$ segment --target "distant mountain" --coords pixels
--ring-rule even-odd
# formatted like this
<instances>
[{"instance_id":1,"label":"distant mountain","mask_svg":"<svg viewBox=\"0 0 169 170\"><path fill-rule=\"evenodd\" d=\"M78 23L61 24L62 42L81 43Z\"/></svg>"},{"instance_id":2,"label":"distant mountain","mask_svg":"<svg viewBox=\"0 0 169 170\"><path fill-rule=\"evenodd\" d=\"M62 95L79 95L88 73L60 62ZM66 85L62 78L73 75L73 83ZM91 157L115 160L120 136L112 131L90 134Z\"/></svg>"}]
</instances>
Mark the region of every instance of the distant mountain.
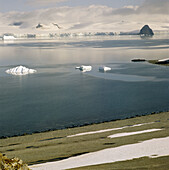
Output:
<instances>
[{"instance_id":1,"label":"distant mountain","mask_svg":"<svg viewBox=\"0 0 169 170\"><path fill-rule=\"evenodd\" d=\"M120 32L120 35L139 35L139 30L133 30L135 31L125 32Z\"/></svg>"},{"instance_id":2,"label":"distant mountain","mask_svg":"<svg viewBox=\"0 0 169 170\"><path fill-rule=\"evenodd\" d=\"M36 27L38 29L39 28L43 28L43 25L39 23Z\"/></svg>"},{"instance_id":3,"label":"distant mountain","mask_svg":"<svg viewBox=\"0 0 169 170\"><path fill-rule=\"evenodd\" d=\"M55 28L60 29L62 28L57 24L55 23L49 23L51 24L47 25L39 23L36 27L36 29L57 29Z\"/></svg>"},{"instance_id":4,"label":"distant mountain","mask_svg":"<svg viewBox=\"0 0 169 170\"><path fill-rule=\"evenodd\" d=\"M141 29L139 34L143 36L153 36L154 34L153 30L147 25L143 26L145 27L141 27L143 28Z\"/></svg>"},{"instance_id":5,"label":"distant mountain","mask_svg":"<svg viewBox=\"0 0 169 170\"><path fill-rule=\"evenodd\" d=\"M48 35L51 37L82 37L97 36L113 36L116 34L112 32L84 32L70 33L66 32L68 33L57 33L59 34L55 33L53 34L51 33Z\"/></svg>"}]
</instances>

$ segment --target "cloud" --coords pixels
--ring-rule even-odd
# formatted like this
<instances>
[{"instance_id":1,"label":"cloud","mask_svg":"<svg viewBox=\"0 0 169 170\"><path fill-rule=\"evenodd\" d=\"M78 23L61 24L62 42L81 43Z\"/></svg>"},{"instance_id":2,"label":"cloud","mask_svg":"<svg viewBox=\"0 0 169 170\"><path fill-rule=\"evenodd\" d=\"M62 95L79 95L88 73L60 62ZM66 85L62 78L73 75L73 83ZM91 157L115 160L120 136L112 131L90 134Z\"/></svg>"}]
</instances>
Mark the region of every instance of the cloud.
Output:
<instances>
[{"instance_id":1,"label":"cloud","mask_svg":"<svg viewBox=\"0 0 169 170\"><path fill-rule=\"evenodd\" d=\"M57 27L53 27L52 23L58 24L63 29L59 29L59 32L63 31L64 32L72 32L70 31L77 32L108 31L115 32L126 31L130 31L140 29L143 25L148 24L153 29L168 29L169 25L169 16L168 18L169 10L169 2L165 0L161 1L153 0L147 0L140 6L126 6L122 8L114 9L112 7L97 5L93 5L86 7L60 7L44 9L41 9L29 12L16 12L0 13L0 31L7 30L7 29L14 31L22 32L26 31L33 32L38 32L42 31L47 32L57 32L58 31ZM44 25L49 29L36 29L36 26L40 23ZM37 2L46 2L43 0L34 0ZM60 2L55 0L49 2ZM13 24L14 26L10 26Z\"/></svg>"},{"instance_id":2,"label":"cloud","mask_svg":"<svg viewBox=\"0 0 169 170\"><path fill-rule=\"evenodd\" d=\"M117 15L130 15L134 14L137 15L142 14L142 15L146 14L150 14L154 15L157 14L168 15L169 13L169 0L161 0L163 1L155 0L145 0L142 5L138 6L126 6L121 8L115 9L113 13Z\"/></svg>"},{"instance_id":3,"label":"cloud","mask_svg":"<svg viewBox=\"0 0 169 170\"><path fill-rule=\"evenodd\" d=\"M156 0L145 0L143 4L138 8L138 12L142 13L155 14L169 14L169 0L160 0L162 1Z\"/></svg>"},{"instance_id":4,"label":"cloud","mask_svg":"<svg viewBox=\"0 0 169 170\"><path fill-rule=\"evenodd\" d=\"M67 1L69 0L27 0L27 4L32 5L34 5L38 6L36 5L40 6L44 6L53 4Z\"/></svg>"},{"instance_id":5,"label":"cloud","mask_svg":"<svg viewBox=\"0 0 169 170\"><path fill-rule=\"evenodd\" d=\"M114 15L130 15L138 13L137 12L138 6L125 6L125 7L117 9L116 8L113 12Z\"/></svg>"}]
</instances>

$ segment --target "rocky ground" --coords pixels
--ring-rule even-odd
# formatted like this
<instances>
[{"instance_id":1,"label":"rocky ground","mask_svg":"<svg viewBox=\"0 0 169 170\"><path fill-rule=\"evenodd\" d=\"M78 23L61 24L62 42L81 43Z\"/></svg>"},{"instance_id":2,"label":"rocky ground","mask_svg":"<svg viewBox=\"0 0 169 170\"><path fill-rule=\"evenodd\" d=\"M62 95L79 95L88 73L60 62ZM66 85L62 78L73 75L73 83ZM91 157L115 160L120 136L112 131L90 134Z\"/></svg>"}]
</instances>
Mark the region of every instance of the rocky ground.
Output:
<instances>
[{"instance_id":1,"label":"rocky ground","mask_svg":"<svg viewBox=\"0 0 169 170\"><path fill-rule=\"evenodd\" d=\"M0 169L5 170L29 170L28 166L26 165L28 164L23 163L23 161L18 158L15 157L15 158L10 159L8 158L4 155L0 154Z\"/></svg>"}]
</instances>

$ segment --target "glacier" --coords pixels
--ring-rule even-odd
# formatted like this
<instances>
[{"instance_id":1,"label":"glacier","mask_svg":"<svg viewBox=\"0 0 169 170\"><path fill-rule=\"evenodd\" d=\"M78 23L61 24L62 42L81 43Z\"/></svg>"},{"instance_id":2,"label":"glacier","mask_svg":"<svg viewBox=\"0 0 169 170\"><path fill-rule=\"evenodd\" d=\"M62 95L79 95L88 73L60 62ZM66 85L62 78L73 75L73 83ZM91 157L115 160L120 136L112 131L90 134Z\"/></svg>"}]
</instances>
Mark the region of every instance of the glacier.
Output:
<instances>
[{"instance_id":1,"label":"glacier","mask_svg":"<svg viewBox=\"0 0 169 170\"><path fill-rule=\"evenodd\" d=\"M24 66L19 66L6 70L6 73L14 75L23 75L32 74L38 71L35 71L37 70L27 68Z\"/></svg>"},{"instance_id":2,"label":"glacier","mask_svg":"<svg viewBox=\"0 0 169 170\"><path fill-rule=\"evenodd\" d=\"M15 34L5 34L2 36L2 40L15 40L16 39L14 35Z\"/></svg>"}]
</instances>

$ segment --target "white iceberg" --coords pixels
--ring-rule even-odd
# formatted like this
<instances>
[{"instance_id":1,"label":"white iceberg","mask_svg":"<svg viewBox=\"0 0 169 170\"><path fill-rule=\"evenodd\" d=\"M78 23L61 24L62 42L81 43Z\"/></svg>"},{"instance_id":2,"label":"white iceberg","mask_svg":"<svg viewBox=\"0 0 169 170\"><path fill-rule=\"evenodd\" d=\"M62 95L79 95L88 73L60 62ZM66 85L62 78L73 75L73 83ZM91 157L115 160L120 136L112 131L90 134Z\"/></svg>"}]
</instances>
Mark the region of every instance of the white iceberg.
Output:
<instances>
[{"instance_id":1,"label":"white iceberg","mask_svg":"<svg viewBox=\"0 0 169 170\"><path fill-rule=\"evenodd\" d=\"M99 71L110 71L112 69L110 67L102 66L100 66L99 69Z\"/></svg>"},{"instance_id":2,"label":"white iceberg","mask_svg":"<svg viewBox=\"0 0 169 170\"><path fill-rule=\"evenodd\" d=\"M6 70L6 73L14 75L23 75L32 74L38 71L35 71L37 70L27 68L23 66L19 66Z\"/></svg>"},{"instance_id":3,"label":"white iceberg","mask_svg":"<svg viewBox=\"0 0 169 170\"><path fill-rule=\"evenodd\" d=\"M83 71L84 72L91 71L92 70L92 66L87 66L83 65L81 66L80 66L79 70Z\"/></svg>"}]
</instances>

